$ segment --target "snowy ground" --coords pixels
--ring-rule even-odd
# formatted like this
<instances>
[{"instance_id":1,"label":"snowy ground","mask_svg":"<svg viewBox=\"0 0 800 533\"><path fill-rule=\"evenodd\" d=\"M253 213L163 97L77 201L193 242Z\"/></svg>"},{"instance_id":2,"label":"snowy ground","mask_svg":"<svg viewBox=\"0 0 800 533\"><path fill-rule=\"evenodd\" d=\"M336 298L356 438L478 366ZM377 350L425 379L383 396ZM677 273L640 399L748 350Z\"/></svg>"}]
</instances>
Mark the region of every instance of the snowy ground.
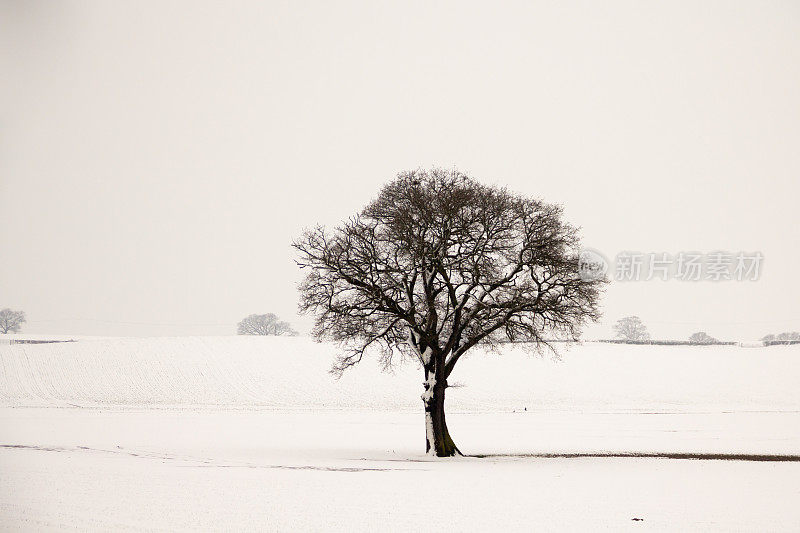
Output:
<instances>
[{"instance_id":1,"label":"snowy ground","mask_svg":"<svg viewBox=\"0 0 800 533\"><path fill-rule=\"evenodd\" d=\"M0 346L0 530L330 530L531 530L792 531L800 524L800 441L800 347L652 347L587 344L562 353L561 360L527 355L516 348L465 359L450 380L464 386L448 389L449 427L464 453L487 456L432 461L423 455L420 371L408 364L393 375L379 374L370 362L336 382L327 373L333 349L301 339L178 338L174 339L104 339L65 344ZM606 454L687 454L695 459L590 456ZM710 459L740 453L738 460Z\"/></svg>"}]
</instances>

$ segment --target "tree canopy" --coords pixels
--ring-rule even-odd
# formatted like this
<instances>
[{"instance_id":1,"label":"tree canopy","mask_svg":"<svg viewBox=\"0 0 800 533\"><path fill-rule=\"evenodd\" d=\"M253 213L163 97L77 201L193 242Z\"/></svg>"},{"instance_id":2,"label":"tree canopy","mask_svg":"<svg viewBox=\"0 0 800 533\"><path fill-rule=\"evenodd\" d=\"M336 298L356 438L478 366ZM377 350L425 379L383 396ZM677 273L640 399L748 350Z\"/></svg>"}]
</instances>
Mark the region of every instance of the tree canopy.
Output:
<instances>
[{"instance_id":1,"label":"tree canopy","mask_svg":"<svg viewBox=\"0 0 800 533\"><path fill-rule=\"evenodd\" d=\"M240 321L237 327L237 333L240 335L254 335L275 336L286 335L291 336L298 335L288 322L280 321L276 315L272 313L264 314L251 314Z\"/></svg>"},{"instance_id":2,"label":"tree canopy","mask_svg":"<svg viewBox=\"0 0 800 533\"><path fill-rule=\"evenodd\" d=\"M26 322L25 312L21 311L15 311L9 308L0 310L0 333L6 334L7 333L14 333L19 332L22 324Z\"/></svg>"},{"instance_id":3,"label":"tree canopy","mask_svg":"<svg viewBox=\"0 0 800 533\"><path fill-rule=\"evenodd\" d=\"M646 327L638 316L630 316L620 319L613 327L614 331L617 337L629 341L645 341L650 339L650 335Z\"/></svg>"}]
</instances>

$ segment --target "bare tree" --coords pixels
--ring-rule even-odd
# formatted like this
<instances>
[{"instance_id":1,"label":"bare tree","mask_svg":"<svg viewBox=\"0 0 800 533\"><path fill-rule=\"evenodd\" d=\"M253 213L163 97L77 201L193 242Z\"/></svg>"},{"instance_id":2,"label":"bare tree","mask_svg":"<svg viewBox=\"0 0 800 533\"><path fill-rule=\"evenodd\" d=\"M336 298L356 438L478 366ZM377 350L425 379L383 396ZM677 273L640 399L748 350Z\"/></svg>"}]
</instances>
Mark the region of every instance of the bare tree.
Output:
<instances>
[{"instance_id":1,"label":"bare tree","mask_svg":"<svg viewBox=\"0 0 800 533\"><path fill-rule=\"evenodd\" d=\"M696 344L710 344L717 343L719 339L712 337L705 332L701 332L694 333L689 337L689 341Z\"/></svg>"},{"instance_id":2,"label":"bare tree","mask_svg":"<svg viewBox=\"0 0 800 533\"><path fill-rule=\"evenodd\" d=\"M650 336L646 328L638 316L630 316L620 319L613 327L614 331L617 337L624 340L635 341L642 341L649 340Z\"/></svg>"},{"instance_id":3,"label":"bare tree","mask_svg":"<svg viewBox=\"0 0 800 533\"><path fill-rule=\"evenodd\" d=\"M251 314L240 321L237 327L237 333L240 335L291 336L297 335L288 322L280 321L276 315L272 313L262 314Z\"/></svg>"},{"instance_id":4,"label":"bare tree","mask_svg":"<svg viewBox=\"0 0 800 533\"><path fill-rule=\"evenodd\" d=\"M26 323L25 313L22 311L14 311L8 308L0 310L0 333L4 334L11 333L15 333L20 331L21 324Z\"/></svg>"},{"instance_id":5,"label":"bare tree","mask_svg":"<svg viewBox=\"0 0 800 533\"><path fill-rule=\"evenodd\" d=\"M379 196L356 215L330 232L321 226L308 231L293 244L299 253L298 265L310 271L300 286L302 311L316 313L314 336L338 342L343 350L332 371L339 373L361 361L367 349L374 346L386 368L396 356L413 358L422 366L425 378L422 397L426 420L426 451L439 457L460 454L446 426L444 404L447 381L461 357L476 345L494 346L503 340L530 341L535 349L548 345L545 338L577 338L582 324L598 318L597 300L603 280L583 280L578 271L579 239L575 228L562 221L562 208L513 194L505 189L485 186L456 171L438 170L404 172L382 189Z\"/></svg>"}]
</instances>

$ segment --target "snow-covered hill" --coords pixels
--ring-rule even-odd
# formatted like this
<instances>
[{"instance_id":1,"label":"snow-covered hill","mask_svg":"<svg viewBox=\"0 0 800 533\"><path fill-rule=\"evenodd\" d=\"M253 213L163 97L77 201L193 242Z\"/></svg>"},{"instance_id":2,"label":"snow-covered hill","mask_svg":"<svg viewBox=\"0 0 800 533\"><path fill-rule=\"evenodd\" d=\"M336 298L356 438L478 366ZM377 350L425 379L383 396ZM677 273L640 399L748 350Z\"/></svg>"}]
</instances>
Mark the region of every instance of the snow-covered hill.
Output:
<instances>
[{"instance_id":1,"label":"snow-covered hill","mask_svg":"<svg viewBox=\"0 0 800 533\"><path fill-rule=\"evenodd\" d=\"M620 531L645 526L658 531L772 531L796 529L800 514L790 495L798 494L800 414L800 346L762 348L629 346L589 343L562 352L560 360L527 354L517 346L465 357L450 378L448 427L464 453L481 455L436 461L425 457L420 370L410 363L391 374L381 373L371 358L336 380L328 373L336 348L301 338L188 338L102 339L53 344L0 346L0 524L11 530L193 530L499 530ZM779 454L783 461L719 460L684 461L625 456L648 454Z\"/></svg>"},{"instance_id":2,"label":"snow-covered hill","mask_svg":"<svg viewBox=\"0 0 800 533\"><path fill-rule=\"evenodd\" d=\"M373 358L365 361L338 380L328 373L337 348L305 338L234 337L184 337L176 338L118 338L38 345L0 345L0 406L67 406L210 407L289 409L420 409L421 370L409 362L390 374L382 373ZM562 348L559 358L528 353L516 345L495 353L477 352L463 359L451 377L447 400L449 411L559 409L644 411L761 410L796 410L800 404L800 346L761 348L609 345L597 343Z\"/></svg>"}]
</instances>

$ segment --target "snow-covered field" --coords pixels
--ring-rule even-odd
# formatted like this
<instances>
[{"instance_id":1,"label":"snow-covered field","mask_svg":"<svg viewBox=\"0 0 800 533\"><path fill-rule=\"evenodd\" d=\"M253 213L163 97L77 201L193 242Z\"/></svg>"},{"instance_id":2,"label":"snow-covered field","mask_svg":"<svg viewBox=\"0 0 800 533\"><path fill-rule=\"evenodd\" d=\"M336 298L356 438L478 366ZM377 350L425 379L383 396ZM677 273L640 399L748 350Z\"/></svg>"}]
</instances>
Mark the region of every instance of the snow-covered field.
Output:
<instances>
[{"instance_id":1,"label":"snow-covered field","mask_svg":"<svg viewBox=\"0 0 800 533\"><path fill-rule=\"evenodd\" d=\"M451 433L463 452L478 456L434 461L425 457L421 405L421 371L409 363L386 375L370 360L336 380L327 373L336 349L301 338L188 338L102 339L43 345L0 345L0 530L434 530L721 530L754 531L797 530L800 517L800 419L800 346L760 348L627 346L590 343L562 350L560 359L527 354L518 347L465 358L451 377L447 401ZM686 454L694 459L634 457L630 454ZM740 453L736 460L711 459Z\"/></svg>"}]
</instances>

